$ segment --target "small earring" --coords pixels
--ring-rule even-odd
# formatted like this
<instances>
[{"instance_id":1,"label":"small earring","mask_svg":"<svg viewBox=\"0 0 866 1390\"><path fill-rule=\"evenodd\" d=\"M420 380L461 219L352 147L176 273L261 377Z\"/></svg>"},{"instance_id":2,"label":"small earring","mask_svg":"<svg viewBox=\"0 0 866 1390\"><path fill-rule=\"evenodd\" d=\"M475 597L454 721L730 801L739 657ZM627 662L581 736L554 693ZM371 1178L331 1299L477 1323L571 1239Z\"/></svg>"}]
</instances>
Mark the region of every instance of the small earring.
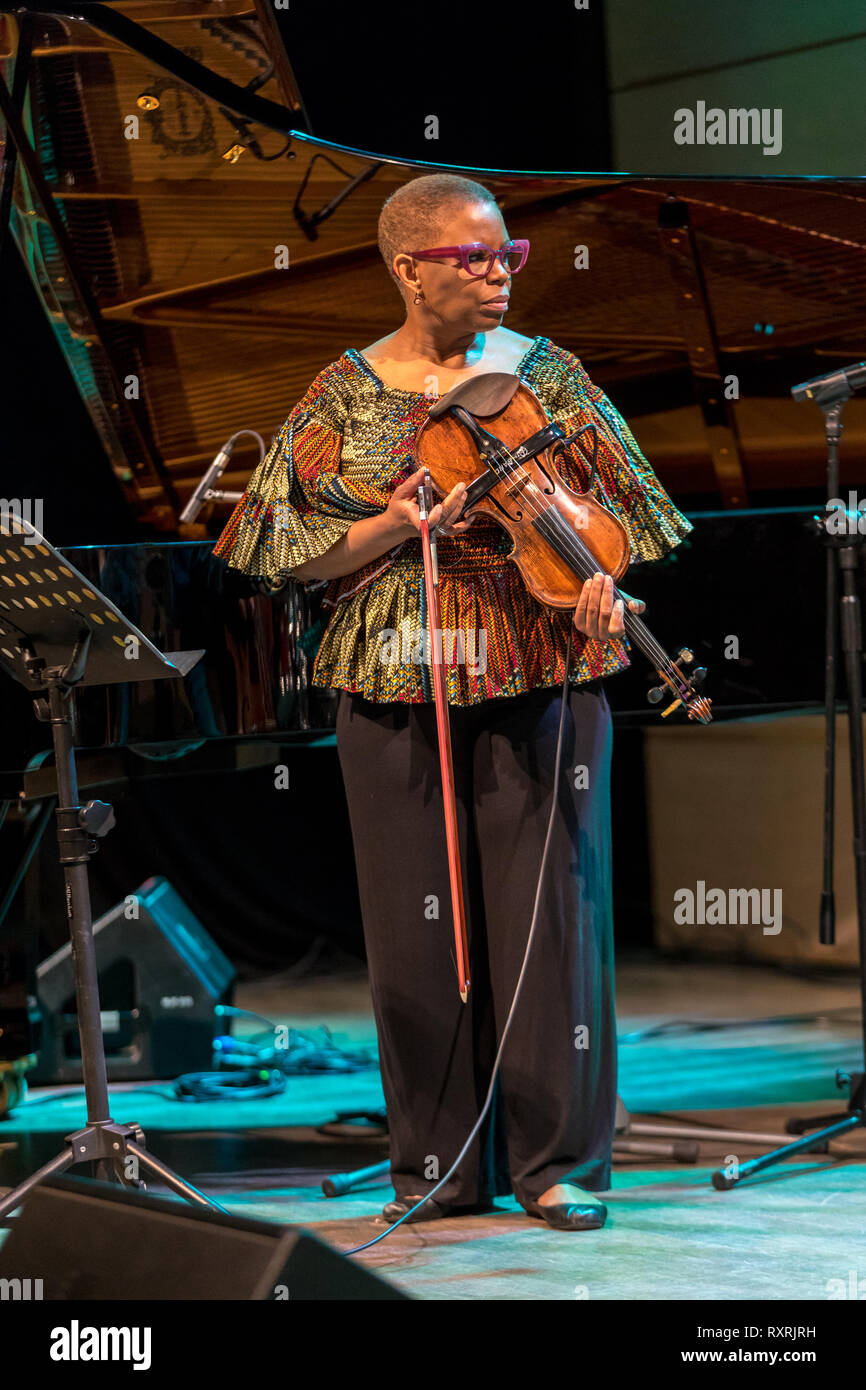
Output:
<instances>
[{"instance_id":1,"label":"small earring","mask_svg":"<svg viewBox=\"0 0 866 1390\"><path fill-rule=\"evenodd\" d=\"M423 295L419 290L415 295L413 302L416 305L422 302L423 298Z\"/></svg>"}]
</instances>

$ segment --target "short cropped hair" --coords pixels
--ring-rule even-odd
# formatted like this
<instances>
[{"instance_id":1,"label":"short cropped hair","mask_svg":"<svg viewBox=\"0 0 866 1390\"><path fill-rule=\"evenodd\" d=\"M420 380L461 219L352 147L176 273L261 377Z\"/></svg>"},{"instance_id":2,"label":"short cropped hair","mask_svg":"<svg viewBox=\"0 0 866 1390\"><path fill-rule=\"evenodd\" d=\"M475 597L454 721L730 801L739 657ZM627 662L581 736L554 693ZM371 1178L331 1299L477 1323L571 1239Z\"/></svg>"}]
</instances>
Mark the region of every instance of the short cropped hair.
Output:
<instances>
[{"instance_id":1,"label":"short cropped hair","mask_svg":"<svg viewBox=\"0 0 866 1390\"><path fill-rule=\"evenodd\" d=\"M378 244L388 272L399 287L401 282L392 269L395 255L436 245L440 228L451 211L468 203L482 203L495 213L500 211L496 198L490 190L476 181L459 175L444 174L418 176L400 187L384 203L378 220Z\"/></svg>"}]
</instances>

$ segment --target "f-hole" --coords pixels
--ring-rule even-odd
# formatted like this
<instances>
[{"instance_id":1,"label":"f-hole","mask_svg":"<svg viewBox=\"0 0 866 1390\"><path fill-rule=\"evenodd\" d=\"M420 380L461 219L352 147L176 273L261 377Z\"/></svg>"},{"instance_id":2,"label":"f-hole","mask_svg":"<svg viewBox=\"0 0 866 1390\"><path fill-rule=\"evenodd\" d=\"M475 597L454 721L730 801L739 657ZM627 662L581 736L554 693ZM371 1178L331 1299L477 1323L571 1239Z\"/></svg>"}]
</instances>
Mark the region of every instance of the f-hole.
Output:
<instances>
[{"instance_id":1,"label":"f-hole","mask_svg":"<svg viewBox=\"0 0 866 1390\"><path fill-rule=\"evenodd\" d=\"M534 461L537 467L544 477L548 485L541 490L551 495L555 492L555 485L541 460L541 456L537 455Z\"/></svg>"},{"instance_id":2,"label":"f-hole","mask_svg":"<svg viewBox=\"0 0 866 1390\"><path fill-rule=\"evenodd\" d=\"M490 500L504 516L512 520L521 521L523 518L523 513L519 510L513 515L506 509L498 499L491 494L488 494Z\"/></svg>"}]
</instances>

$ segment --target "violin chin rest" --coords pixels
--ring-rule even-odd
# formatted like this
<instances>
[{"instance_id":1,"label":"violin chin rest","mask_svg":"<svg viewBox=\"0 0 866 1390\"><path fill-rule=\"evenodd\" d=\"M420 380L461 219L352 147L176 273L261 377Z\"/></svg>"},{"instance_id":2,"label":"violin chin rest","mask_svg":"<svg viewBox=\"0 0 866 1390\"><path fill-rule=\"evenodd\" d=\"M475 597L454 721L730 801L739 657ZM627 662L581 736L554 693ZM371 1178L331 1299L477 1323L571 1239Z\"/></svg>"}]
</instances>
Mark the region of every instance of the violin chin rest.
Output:
<instances>
[{"instance_id":1,"label":"violin chin rest","mask_svg":"<svg viewBox=\"0 0 866 1390\"><path fill-rule=\"evenodd\" d=\"M455 405L459 405L474 416L483 417L493 415L504 409L512 398L520 384L519 378L514 374L493 372L476 375L457 385L430 408L428 418L435 419L442 417Z\"/></svg>"}]
</instances>

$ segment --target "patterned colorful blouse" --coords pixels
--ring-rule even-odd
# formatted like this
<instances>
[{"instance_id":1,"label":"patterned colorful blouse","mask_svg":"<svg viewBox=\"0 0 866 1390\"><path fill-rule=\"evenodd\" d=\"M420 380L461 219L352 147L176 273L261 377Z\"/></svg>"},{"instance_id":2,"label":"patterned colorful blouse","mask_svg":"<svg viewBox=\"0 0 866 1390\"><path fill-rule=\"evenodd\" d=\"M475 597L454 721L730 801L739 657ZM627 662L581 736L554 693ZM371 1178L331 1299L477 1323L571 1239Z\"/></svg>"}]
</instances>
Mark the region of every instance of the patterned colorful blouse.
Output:
<instances>
[{"instance_id":1,"label":"patterned colorful blouse","mask_svg":"<svg viewBox=\"0 0 866 1390\"><path fill-rule=\"evenodd\" d=\"M320 373L286 420L216 544L214 553L242 572L278 585L298 566L323 554L358 520L383 511L393 490L414 471L413 440L436 396L386 385L359 351L350 349ZM437 545L449 704L467 705L561 683L572 613L546 608L531 595L509 553L512 542L505 530L485 517L457 536L440 538ZM373 702L429 702L433 696L423 592L421 540L412 537L353 574L328 581L322 602L330 614L314 665L313 684L360 693ZM693 528L665 493L625 422L573 354L538 336L515 369L517 377L533 390L549 416L569 433L591 420L600 435L594 494L620 518L629 533L633 559L654 560L668 553ZM577 684L627 667L628 641L600 642L574 631L570 680ZM564 481L576 491L586 490L590 467L573 446L556 457Z\"/></svg>"}]
</instances>

